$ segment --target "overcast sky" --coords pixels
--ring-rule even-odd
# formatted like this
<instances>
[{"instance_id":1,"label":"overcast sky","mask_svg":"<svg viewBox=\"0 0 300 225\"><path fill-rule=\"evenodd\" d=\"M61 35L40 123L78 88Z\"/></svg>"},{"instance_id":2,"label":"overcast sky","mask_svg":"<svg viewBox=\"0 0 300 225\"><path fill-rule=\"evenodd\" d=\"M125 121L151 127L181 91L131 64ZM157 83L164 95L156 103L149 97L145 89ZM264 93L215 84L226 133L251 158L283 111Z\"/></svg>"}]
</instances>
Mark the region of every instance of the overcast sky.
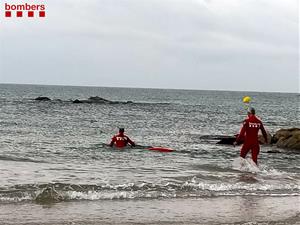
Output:
<instances>
[{"instance_id":1,"label":"overcast sky","mask_svg":"<svg viewBox=\"0 0 300 225\"><path fill-rule=\"evenodd\" d=\"M216 90L265 91L286 92L299 92L299 15L298 0L48 0L40 1L0 0L0 83L19 83L105 86L166 88ZM44 3L46 7L46 18L5 18L2 13L5 3Z\"/></svg>"}]
</instances>

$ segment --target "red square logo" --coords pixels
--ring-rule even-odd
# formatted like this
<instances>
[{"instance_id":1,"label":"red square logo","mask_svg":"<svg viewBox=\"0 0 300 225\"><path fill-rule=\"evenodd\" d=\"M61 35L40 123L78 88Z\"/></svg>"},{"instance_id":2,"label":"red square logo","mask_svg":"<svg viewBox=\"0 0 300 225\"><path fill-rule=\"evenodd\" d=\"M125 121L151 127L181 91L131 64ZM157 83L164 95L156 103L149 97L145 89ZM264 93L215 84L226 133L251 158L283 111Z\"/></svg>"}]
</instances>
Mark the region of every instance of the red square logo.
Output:
<instances>
[{"instance_id":1,"label":"red square logo","mask_svg":"<svg viewBox=\"0 0 300 225\"><path fill-rule=\"evenodd\" d=\"M11 11L5 11L5 17L11 17Z\"/></svg>"},{"instance_id":2,"label":"red square logo","mask_svg":"<svg viewBox=\"0 0 300 225\"><path fill-rule=\"evenodd\" d=\"M45 17L45 11L39 11L39 17Z\"/></svg>"},{"instance_id":3,"label":"red square logo","mask_svg":"<svg viewBox=\"0 0 300 225\"><path fill-rule=\"evenodd\" d=\"M22 17L23 16L23 12L21 11L17 11L16 14L17 17Z\"/></svg>"},{"instance_id":4,"label":"red square logo","mask_svg":"<svg viewBox=\"0 0 300 225\"><path fill-rule=\"evenodd\" d=\"M28 11L28 17L34 17L34 11Z\"/></svg>"}]
</instances>

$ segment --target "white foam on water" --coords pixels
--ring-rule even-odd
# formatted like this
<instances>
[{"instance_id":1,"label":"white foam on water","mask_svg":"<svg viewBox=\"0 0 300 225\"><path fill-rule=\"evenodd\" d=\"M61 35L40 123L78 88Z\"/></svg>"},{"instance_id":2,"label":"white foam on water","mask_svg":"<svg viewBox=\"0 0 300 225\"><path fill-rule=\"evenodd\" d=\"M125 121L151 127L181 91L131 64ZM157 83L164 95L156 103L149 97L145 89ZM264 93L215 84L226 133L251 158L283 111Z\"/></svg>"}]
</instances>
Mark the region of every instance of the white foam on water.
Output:
<instances>
[{"instance_id":1,"label":"white foam on water","mask_svg":"<svg viewBox=\"0 0 300 225\"><path fill-rule=\"evenodd\" d=\"M93 191L84 192L70 191L69 191L65 193L65 197L68 199L73 200L91 200L110 199L133 199L135 196L133 192L128 192L124 191L118 192L107 192L109 193Z\"/></svg>"},{"instance_id":2,"label":"white foam on water","mask_svg":"<svg viewBox=\"0 0 300 225\"><path fill-rule=\"evenodd\" d=\"M250 159L245 159L241 157L234 159L234 162L233 160L232 165L233 169L239 170L245 172L249 172L256 173L261 171L254 162Z\"/></svg>"},{"instance_id":3,"label":"white foam on water","mask_svg":"<svg viewBox=\"0 0 300 225\"><path fill-rule=\"evenodd\" d=\"M275 169L266 165L261 165L260 168L261 168L261 172L264 174L269 175L279 176L283 175L287 175L288 173Z\"/></svg>"},{"instance_id":4,"label":"white foam on water","mask_svg":"<svg viewBox=\"0 0 300 225\"><path fill-rule=\"evenodd\" d=\"M244 181L233 183L210 183L199 181L201 182L194 182L192 178L190 181L185 182L182 189L191 190L196 191L197 196L203 196L211 194L218 196L222 196L233 195L231 196L240 195L260 195L260 196L264 195L269 196L269 195L276 196L299 196L300 192L299 193L300 188L299 185L291 183L291 184L286 183L282 184L268 184L264 182L260 183L261 182L248 183L242 182ZM198 193L197 194L197 190L205 192ZM284 192L288 191L288 193ZM193 192L188 192L191 193Z\"/></svg>"},{"instance_id":5,"label":"white foam on water","mask_svg":"<svg viewBox=\"0 0 300 225\"><path fill-rule=\"evenodd\" d=\"M261 175L267 177L272 177L274 179L279 178L277 179L284 178L282 179L287 179L295 181L298 181L299 179L299 174L294 173L290 173L278 170L271 167L269 167L266 165L262 165L261 167L260 165L261 171ZM300 185L298 182L299 186L300 186Z\"/></svg>"},{"instance_id":6,"label":"white foam on water","mask_svg":"<svg viewBox=\"0 0 300 225\"><path fill-rule=\"evenodd\" d=\"M245 159L241 157L237 158L235 158L232 163L232 168L243 172L249 172L258 174L264 177L264 176L268 177L277 178L281 178L293 180L297 180L297 174L293 173L290 173L282 171L261 163L257 166L250 158Z\"/></svg>"}]
</instances>

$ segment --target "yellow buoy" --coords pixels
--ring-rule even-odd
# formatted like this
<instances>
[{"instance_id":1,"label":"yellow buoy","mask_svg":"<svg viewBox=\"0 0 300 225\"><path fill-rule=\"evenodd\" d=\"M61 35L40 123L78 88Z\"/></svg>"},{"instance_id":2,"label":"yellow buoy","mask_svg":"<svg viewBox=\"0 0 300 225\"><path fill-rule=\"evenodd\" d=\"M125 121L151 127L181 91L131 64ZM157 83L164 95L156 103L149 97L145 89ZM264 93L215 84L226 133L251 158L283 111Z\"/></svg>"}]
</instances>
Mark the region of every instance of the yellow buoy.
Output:
<instances>
[{"instance_id":1,"label":"yellow buoy","mask_svg":"<svg viewBox=\"0 0 300 225\"><path fill-rule=\"evenodd\" d=\"M251 97L247 96L246 95L243 99L244 104L245 103L249 103L251 101Z\"/></svg>"}]
</instances>

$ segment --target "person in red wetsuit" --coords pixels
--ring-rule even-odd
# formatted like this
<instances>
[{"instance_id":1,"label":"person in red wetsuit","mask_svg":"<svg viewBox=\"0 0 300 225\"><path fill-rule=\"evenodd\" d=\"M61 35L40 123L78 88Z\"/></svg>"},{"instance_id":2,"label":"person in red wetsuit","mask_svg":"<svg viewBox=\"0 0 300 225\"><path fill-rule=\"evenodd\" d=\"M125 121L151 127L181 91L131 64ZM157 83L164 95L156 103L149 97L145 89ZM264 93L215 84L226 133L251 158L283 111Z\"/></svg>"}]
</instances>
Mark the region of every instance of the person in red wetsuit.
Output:
<instances>
[{"instance_id":1,"label":"person in red wetsuit","mask_svg":"<svg viewBox=\"0 0 300 225\"><path fill-rule=\"evenodd\" d=\"M259 144L258 135L259 130L261 130L264 138L267 144L267 134L264 127L262 122L255 115L255 109L251 107L251 108L248 109L248 118L244 120L242 128L239 135L238 135L236 140L234 144L235 145L242 140L244 141L243 145L240 152L240 157L245 158L248 153L251 149L252 159L258 165L257 160L260 148Z\"/></svg>"},{"instance_id":2,"label":"person in red wetsuit","mask_svg":"<svg viewBox=\"0 0 300 225\"><path fill-rule=\"evenodd\" d=\"M118 134L113 136L111 141L110 146L113 147L114 145L118 148L122 148L126 146L127 146L128 142L133 148L135 145L135 144L129 137L124 134L124 128L119 128L119 132Z\"/></svg>"}]
</instances>

